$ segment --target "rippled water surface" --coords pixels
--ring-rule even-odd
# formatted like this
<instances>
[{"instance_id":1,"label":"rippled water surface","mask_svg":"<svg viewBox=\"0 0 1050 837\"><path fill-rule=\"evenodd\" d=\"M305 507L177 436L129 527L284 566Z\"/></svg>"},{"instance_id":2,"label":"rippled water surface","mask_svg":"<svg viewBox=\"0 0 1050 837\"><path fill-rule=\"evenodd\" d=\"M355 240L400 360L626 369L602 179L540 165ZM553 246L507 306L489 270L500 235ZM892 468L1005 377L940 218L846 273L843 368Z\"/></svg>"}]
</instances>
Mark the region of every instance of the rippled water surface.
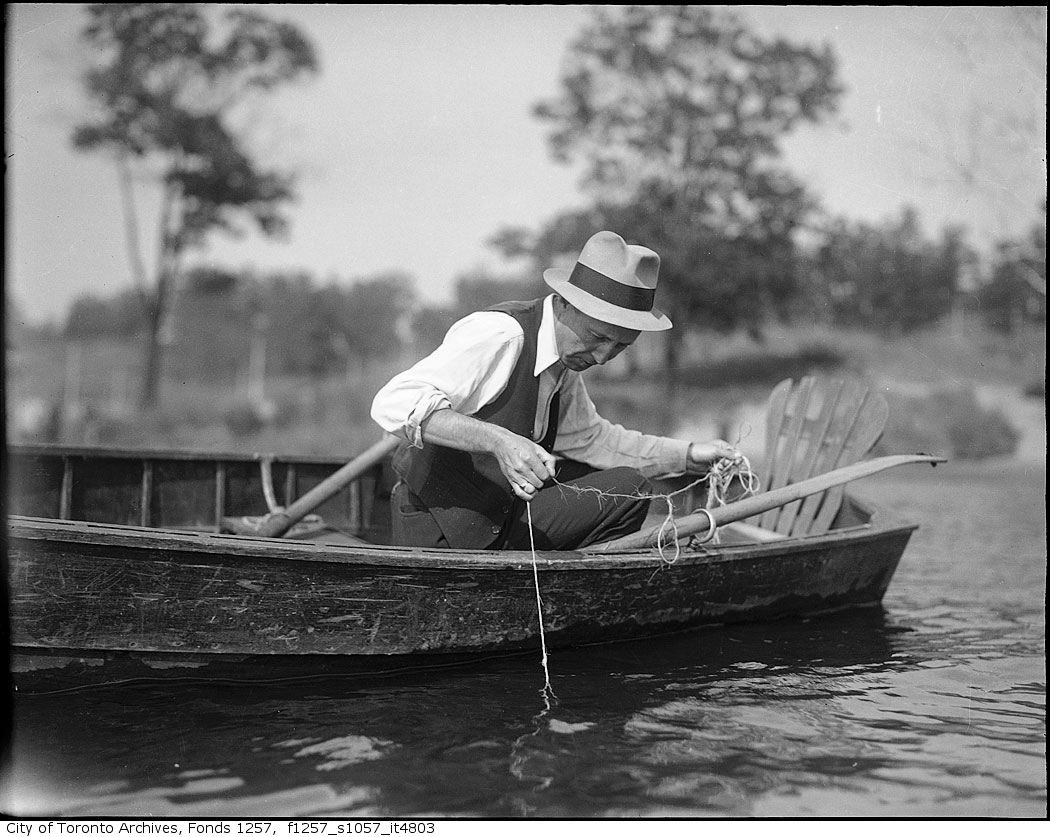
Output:
<instances>
[{"instance_id":1,"label":"rippled water surface","mask_svg":"<svg viewBox=\"0 0 1050 837\"><path fill-rule=\"evenodd\" d=\"M1045 674L1045 471L953 465L935 469L902 469L856 484L856 491L920 522L881 609L823 619L712 629L650 641L552 653L549 662L556 700L544 706L539 653L393 677L245 687L138 687L19 699L16 705L13 804L20 812L86 816L394 816L571 817L964 816L1037 817L1046 815Z\"/></svg>"}]
</instances>

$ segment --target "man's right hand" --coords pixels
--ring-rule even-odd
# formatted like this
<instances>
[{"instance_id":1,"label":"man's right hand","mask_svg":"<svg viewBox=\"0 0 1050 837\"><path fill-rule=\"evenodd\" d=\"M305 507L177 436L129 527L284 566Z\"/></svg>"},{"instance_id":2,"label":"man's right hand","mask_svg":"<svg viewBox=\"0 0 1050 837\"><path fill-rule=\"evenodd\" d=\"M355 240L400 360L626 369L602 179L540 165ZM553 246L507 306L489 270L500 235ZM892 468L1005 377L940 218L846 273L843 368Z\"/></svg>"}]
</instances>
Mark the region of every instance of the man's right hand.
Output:
<instances>
[{"instance_id":1,"label":"man's right hand","mask_svg":"<svg viewBox=\"0 0 1050 837\"><path fill-rule=\"evenodd\" d=\"M470 452L486 452L494 455L503 474L517 497L527 501L531 500L545 481L554 475L556 458L539 445L498 425L481 421L446 408L433 412L423 426L422 434L425 442L431 442Z\"/></svg>"},{"instance_id":2,"label":"man's right hand","mask_svg":"<svg viewBox=\"0 0 1050 837\"><path fill-rule=\"evenodd\" d=\"M546 480L554 476L556 463L556 458L539 445L519 435L507 431L498 438L493 452L502 471L516 496L526 501L533 499Z\"/></svg>"}]
</instances>

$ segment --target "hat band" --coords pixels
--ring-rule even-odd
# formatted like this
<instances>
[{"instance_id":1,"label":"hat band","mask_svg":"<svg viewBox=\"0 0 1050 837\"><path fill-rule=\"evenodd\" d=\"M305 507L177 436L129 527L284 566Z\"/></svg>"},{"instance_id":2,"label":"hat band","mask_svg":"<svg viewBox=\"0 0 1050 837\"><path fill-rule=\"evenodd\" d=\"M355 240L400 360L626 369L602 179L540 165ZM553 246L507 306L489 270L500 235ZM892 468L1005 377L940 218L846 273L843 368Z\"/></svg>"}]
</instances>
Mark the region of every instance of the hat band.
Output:
<instances>
[{"instance_id":1,"label":"hat band","mask_svg":"<svg viewBox=\"0 0 1050 837\"><path fill-rule=\"evenodd\" d=\"M622 308L643 312L651 312L655 298L655 290L622 284L577 261L568 279L569 283L599 299Z\"/></svg>"}]
</instances>

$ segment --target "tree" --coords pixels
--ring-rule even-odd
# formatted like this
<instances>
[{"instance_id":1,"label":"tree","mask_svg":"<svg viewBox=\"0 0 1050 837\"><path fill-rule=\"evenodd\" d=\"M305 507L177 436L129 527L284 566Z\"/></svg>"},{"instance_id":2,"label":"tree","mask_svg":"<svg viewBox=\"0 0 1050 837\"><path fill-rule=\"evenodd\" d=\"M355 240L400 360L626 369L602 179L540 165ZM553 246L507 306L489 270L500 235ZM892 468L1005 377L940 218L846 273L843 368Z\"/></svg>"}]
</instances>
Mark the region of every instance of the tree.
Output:
<instances>
[{"instance_id":1,"label":"tree","mask_svg":"<svg viewBox=\"0 0 1050 837\"><path fill-rule=\"evenodd\" d=\"M456 276L454 284L455 310L459 311L459 316L465 316L474 311L485 309L507 300L527 300L542 295L544 287L542 280L538 274L530 272L521 276L513 275L494 275L483 269L475 269Z\"/></svg>"},{"instance_id":2,"label":"tree","mask_svg":"<svg viewBox=\"0 0 1050 837\"><path fill-rule=\"evenodd\" d=\"M119 293L111 299L101 299L91 295L82 295L75 299L66 319L65 330L66 336L75 339L82 339L100 337L127 338L142 333L141 298L133 289Z\"/></svg>"},{"instance_id":3,"label":"tree","mask_svg":"<svg viewBox=\"0 0 1050 837\"><path fill-rule=\"evenodd\" d=\"M834 112L842 90L835 78L836 62L828 46L818 50L756 35L732 12L696 6L630 6L620 12L601 6L570 49L560 97L537 104L535 114L551 126L550 147L556 161L584 163L583 186L596 203L583 214L659 251L672 314L725 330L744 323L754 332L797 289L793 238L816 204L792 174L777 165L780 139L802 122L818 122ZM673 375L681 330L670 331L667 362ZM521 236L499 236L501 245L522 246ZM540 243L554 232L549 227L535 239Z\"/></svg>"},{"instance_id":4,"label":"tree","mask_svg":"<svg viewBox=\"0 0 1050 837\"><path fill-rule=\"evenodd\" d=\"M905 207L898 216L878 225L839 219L832 223L816 255L817 285L825 289L832 318L838 323L876 329L888 335L904 333L936 322L951 310L961 268L970 255L959 229L947 228L939 241L931 241L922 234L917 213L913 208Z\"/></svg>"},{"instance_id":5,"label":"tree","mask_svg":"<svg viewBox=\"0 0 1050 837\"><path fill-rule=\"evenodd\" d=\"M990 327L1007 334L1014 334L1023 322L1045 322L1046 310L1046 229L1044 200L1042 221L1032 226L1027 236L1021 240L1006 240L999 242L990 280L978 290L977 298L983 318Z\"/></svg>"},{"instance_id":6,"label":"tree","mask_svg":"<svg viewBox=\"0 0 1050 837\"><path fill-rule=\"evenodd\" d=\"M127 242L133 276L142 298L148 327L141 400L144 408L156 404L161 360L160 333L186 250L205 246L207 233L216 230L235 235L244 233L243 220L248 219L266 236L282 235L288 225L281 208L292 198L292 175L264 167L254 160L242 132L234 128L238 112L256 95L316 71L315 53L304 35L290 24L270 20L256 12L235 8L219 16L197 4L91 4L82 37L93 51L95 62L84 78L87 95L96 111L92 119L74 129L73 145L80 150L112 152L117 167L125 215ZM158 253L151 280L145 266L133 189L133 171L135 167L150 170L162 189Z\"/></svg>"}]
</instances>

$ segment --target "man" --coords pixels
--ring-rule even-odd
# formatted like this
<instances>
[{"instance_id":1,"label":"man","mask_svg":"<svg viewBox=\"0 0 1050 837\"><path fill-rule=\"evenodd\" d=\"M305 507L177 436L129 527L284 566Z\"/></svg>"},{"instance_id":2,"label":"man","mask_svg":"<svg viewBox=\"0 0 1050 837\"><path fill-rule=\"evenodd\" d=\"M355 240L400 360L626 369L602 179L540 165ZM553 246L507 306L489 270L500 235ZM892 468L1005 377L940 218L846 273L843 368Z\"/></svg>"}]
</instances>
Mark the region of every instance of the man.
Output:
<instances>
[{"instance_id":1,"label":"man","mask_svg":"<svg viewBox=\"0 0 1050 837\"><path fill-rule=\"evenodd\" d=\"M670 329L670 319L653 308L660 257L649 248L627 244L619 235L604 230L588 239L573 269L548 268L543 277L555 293L530 302L507 302L455 322L438 349L384 386L373 400L372 417L381 427L403 439L392 462L399 479L392 492L393 536L396 544L431 547L489 549L529 549L528 510L538 549L574 549L639 531L648 511L649 477L704 471L720 458L739 456L736 450L722 440L693 443L626 430L598 416L580 374L590 366L607 363L633 343L642 332Z\"/></svg>"}]
</instances>

